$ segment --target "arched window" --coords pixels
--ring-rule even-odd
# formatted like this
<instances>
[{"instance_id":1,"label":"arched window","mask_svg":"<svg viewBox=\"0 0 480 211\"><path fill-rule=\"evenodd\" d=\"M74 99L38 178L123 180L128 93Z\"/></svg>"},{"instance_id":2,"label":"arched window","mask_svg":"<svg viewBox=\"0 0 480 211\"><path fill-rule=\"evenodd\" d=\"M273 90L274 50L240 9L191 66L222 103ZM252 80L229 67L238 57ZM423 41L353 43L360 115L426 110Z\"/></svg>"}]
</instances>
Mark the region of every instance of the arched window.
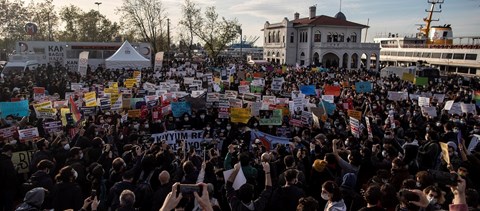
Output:
<instances>
[{"instance_id":1,"label":"arched window","mask_svg":"<svg viewBox=\"0 0 480 211\"><path fill-rule=\"evenodd\" d=\"M333 42L338 42L338 33L334 32L336 33L333 33Z\"/></svg>"},{"instance_id":2,"label":"arched window","mask_svg":"<svg viewBox=\"0 0 480 211\"><path fill-rule=\"evenodd\" d=\"M270 52L267 52L267 56L270 56Z\"/></svg>"},{"instance_id":3,"label":"arched window","mask_svg":"<svg viewBox=\"0 0 480 211\"><path fill-rule=\"evenodd\" d=\"M339 42L344 42L344 36L345 38L344 33L340 33L342 34L339 34Z\"/></svg>"},{"instance_id":4,"label":"arched window","mask_svg":"<svg viewBox=\"0 0 480 211\"><path fill-rule=\"evenodd\" d=\"M333 40L333 35L330 31L327 36L327 42L332 42Z\"/></svg>"},{"instance_id":5,"label":"arched window","mask_svg":"<svg viewBox=\"0 0 480 211\"><path fill-rule=\"evenodd\" d=\"M280 31L277 31L276 42L279 43L280 41Z\"/></svg>"},{"instance_id":6,"label":"arched window","mask_svg":"<svg viewBox=\"0 0 480 211\"><path fill-rule=\"evenodd\" d=\"M354 32L353 32L350 37L351 42L357 42L357 34Z\"/></svg>"},{"instance_id":7,"label":"arched window","mask_svg":"<svg viewBox=\"0 0 480 211\"><path fill-rule=\"evenodd\" d=\"M268 43L271 43L271 32L269 32L268 37Z\"/></svg>"},{"instance_id":8,"label":"arched window","mask_svg":"<svg viewBox=\"0 0 480 211\"><path fill-rule=\"evenodd\" d=\"M302 52L300 56L303 57L305 56L304 52Z\"/></svg>"},{"instance_id":9,"label":"arched window","mask_svg":"<svg viewBox=\"0 0 480 211\"><path fill-rule=\"evenodd\" d=\"M294 41L294 35L293 31L290 35L290 43L293 43Z\"/></svg>"},{"instance_id":10,"label":"arched window","mask_svg":"<svg viewBox=\"0 0 480 211\"><path fill-rule=\"evenodd\" d=\"M314 42L321 42L321 32L320 31L316 31L314 35Z\"/></svg>"}]
</instances>

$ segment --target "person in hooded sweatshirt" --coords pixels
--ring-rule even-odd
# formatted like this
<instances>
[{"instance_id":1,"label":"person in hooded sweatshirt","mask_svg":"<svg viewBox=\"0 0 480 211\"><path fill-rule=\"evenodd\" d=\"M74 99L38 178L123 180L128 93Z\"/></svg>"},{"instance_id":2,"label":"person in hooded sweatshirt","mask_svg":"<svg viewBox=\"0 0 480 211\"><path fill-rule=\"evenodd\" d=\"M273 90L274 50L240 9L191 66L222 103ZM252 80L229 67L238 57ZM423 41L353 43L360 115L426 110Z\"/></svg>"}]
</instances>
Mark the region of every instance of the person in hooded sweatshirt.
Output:
<instances>
[{"instance_id":1,"label":"person in hooded sweatshirt","mask_svg":"<svg viewBox=\"0 0 480 211\"><path fill-rule=\"evenodd\" d=\"M41 187L37 187L39 188L34 188L26 193L26 194L22 203L17 207L16 211L38 211L42 210L41 207L44 201L45 195L45 189Z\"/></svg>"}]
</instances>

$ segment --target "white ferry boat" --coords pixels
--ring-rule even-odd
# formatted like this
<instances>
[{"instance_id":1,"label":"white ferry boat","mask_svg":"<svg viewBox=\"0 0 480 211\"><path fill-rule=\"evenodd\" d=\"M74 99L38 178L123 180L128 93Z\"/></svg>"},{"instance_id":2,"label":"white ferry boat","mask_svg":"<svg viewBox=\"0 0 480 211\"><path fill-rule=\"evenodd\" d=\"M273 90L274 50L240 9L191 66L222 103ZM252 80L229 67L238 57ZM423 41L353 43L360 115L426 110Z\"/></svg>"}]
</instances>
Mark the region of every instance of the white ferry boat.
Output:
<instances>
[{"instance_id":1,"label":"white ferry boat","mask_svg":"<svg viewBox=\"0 0 480 211\"><path fill-rule=\"evenodd\" d=\"M473 76L475 75L480 76L480 36L472 36L454 37L451 25L432 26L432 22L438 20L433 19L433 14L441 12L441 6L445 0L427 0L430 5L430 10L425 10L429 15L423 19L426 25L419 27L419 32L413 36L409 36L390 33L376 36L373 41L379 43L381 48L380 57L380 63L382 67L391 66L402 66L407 67L415 64L416 62L421 61L437 68L444 74L461 74Z\"/></svg>"}]
</instances>

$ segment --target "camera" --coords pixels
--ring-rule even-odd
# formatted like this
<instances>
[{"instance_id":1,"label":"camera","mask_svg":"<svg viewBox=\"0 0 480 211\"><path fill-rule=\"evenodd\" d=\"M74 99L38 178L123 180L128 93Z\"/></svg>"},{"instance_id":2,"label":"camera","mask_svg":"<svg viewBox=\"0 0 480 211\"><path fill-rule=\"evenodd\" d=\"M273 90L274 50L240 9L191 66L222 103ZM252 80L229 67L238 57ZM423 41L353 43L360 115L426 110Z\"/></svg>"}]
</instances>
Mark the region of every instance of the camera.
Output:
<instances>
[{"instance_id":1,"label":"camera","mask_svg":"<svg viewBox=\"0 0 480 211\"><path fill-rule=\"evenodd\" d=\"M428 170L428 172L431 176L432 175L433 180L439 183L440 184L452 186L456 186L458 183L458 175L454 173L445 172L441 171L433 170Z\"/></svg>"},{"instance_id":2,"label":"camera","mask_svg":"<svg viewBox=\"0 0 480 211\"><path fill-rule=\"evenodd\" d=\"M179 184L181 185L177 186L177 194L180 193L182 193L183 196L188 196L186 197L193 196L194 191L195 192L200 195L201 197L202 189L204 189L200 186L193 184Z\"/></svg>"}]
</instances>

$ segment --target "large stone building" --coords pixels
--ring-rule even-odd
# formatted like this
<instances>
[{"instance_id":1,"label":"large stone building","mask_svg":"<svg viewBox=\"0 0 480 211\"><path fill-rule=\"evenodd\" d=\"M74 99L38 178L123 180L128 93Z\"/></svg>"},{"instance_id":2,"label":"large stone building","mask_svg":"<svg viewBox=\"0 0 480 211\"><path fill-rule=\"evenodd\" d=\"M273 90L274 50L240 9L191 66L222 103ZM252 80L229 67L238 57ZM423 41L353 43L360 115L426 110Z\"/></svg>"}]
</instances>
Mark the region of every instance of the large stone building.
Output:
<instances>
[{"instance_id":1,"label":"large stone building","mask_svg":"<svg viewBox=\"0 0 480 211\"><path fill-rule=\"evenodd\" d=\"M378 67L380 48L379 44L371 43L361 43L362 37L362 29L366 29L368 26L348 21L343 13L339 12L333 17L322 15L316 17L316 6L311 6L309 13L309 17L301 18L298 12L294 14L294 19L290 21L286 17L279 23L270 24L267 20L264 26L264 59L270 61L282 64L295 65L295 64L306 65L314 65L326 67L362 68L362 66L374 68Z\"/></svg>"}]
</instances>

